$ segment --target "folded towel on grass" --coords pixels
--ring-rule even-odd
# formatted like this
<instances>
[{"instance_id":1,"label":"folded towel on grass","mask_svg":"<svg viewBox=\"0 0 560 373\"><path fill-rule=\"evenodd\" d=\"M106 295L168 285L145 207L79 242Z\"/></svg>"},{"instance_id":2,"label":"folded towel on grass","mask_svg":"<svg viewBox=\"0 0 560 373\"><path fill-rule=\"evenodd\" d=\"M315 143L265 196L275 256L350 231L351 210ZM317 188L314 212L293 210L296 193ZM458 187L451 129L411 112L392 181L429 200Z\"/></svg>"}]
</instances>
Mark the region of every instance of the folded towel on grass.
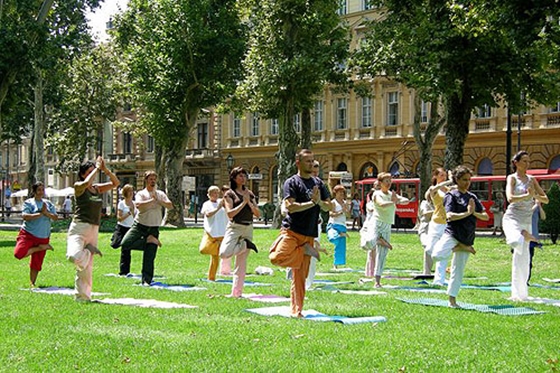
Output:
<instances>
[{"instance_id":1,"label":"folded towel on grass","mask_svg":"<svg viewBox=\"0 0 560 373\"><path fill-rule=\"evenodd\" d=\"M212 283L223 284L227 284L232 285L233 281L230 279L217 279L213 281L206 279L201 279L201 281ZM245 281L244 284L246 286L256 286L254 287L263 286L272 286L272 284L266 283L253 282L249 281Z\"/></svg>"},{"instance_id":2,"label":"folded towel on grass","mask_svg":"<svg viewBox=\"0 0 560 373\"><path fill-rule=\"evenodd\" d=\"M30 290L35 293L60 294L58 295L70 295L72 296L76 294L76 293L75 289L70 288L58 287L44 287L46 288L42 288L22 289L23 290ZM105 293L93 292L92 295L97 296L107 295L110 293Z\"/></svg>"},{"instance_id":3,"label":"folded towel on grass","mask_svg":"<svg viewBox=\"0 0 560 373\"><path fill-rule=\"evenodd\" d=\"M289 302L291 298L276 295L268 294L269 295L257 294L252 293L250 294L243 294L243 298L255 301L267 303L274 303Z\"/></svg>"},{"instance_id":4,"label":"folded towel on grass","mask_svg":"<svg viewBox=\"0 0 560 373\"><path fill-rule=\"evenodd\" d=\"M360 317L331 316L323 314L315 310L307 310L302 312L305 320L318 321L330 321L345 324L369 323L376 322L385 322L386 318L382 316ZM272 316L291 317L291 306L279 306L277 307L272 307L248 309L246 311L264 316Z\"/></svg>"},{"instance_id":5,"label":"folded towel on grass","mask_svg":"<svg viewBox=\"0 0 560 373\"><path fill-rule=\"evenodd\" d=\"M470 310L486 313L493 313L505 316L514 316L525 315L542 314L546 312L542 311L538 311L527 307L518 307L510 305L478 305L461 302L457 302L460 307L459 309ZM415 299L405 298L396 298L406 303L449 308L448 301L439 299L427 298L419 298Z\"/></svg>"},{"instance_id":6,"label":"folded towel on grass","mask_svg":"<svg viewBox=\"0 0 560 373\"><path fill-rule=\"evenodd\" d=\"M170 302L154 300L155 299L145 299L123 298L104 298L102 299L96 299L92 300L92 303L100 303L105 304L120 305L135 306L147 308L162 308L166 309L175 308L198 308L197 306L193 306L185 304Z\"/></svg>"}]
</instances>

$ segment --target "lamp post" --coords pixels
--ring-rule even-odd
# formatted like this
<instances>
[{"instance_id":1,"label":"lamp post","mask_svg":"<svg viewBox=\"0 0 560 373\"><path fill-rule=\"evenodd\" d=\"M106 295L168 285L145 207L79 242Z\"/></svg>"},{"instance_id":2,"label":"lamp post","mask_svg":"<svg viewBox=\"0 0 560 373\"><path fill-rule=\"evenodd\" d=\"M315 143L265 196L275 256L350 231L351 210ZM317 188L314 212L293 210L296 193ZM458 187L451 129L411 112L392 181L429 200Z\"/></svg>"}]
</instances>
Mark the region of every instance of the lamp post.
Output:
<instances>
[{"instance_id":1,"label":"lamp post","mask_svg":"<svg viewBox=\"0 0 560 373\"><path fill-rule=\"evenodd\" d=\"M234 157L230 153L226 158L225 160L227 168L228 168L228 172L232 172L231 171L233 168L235 161Z\"/></svg>"}]
</instances>

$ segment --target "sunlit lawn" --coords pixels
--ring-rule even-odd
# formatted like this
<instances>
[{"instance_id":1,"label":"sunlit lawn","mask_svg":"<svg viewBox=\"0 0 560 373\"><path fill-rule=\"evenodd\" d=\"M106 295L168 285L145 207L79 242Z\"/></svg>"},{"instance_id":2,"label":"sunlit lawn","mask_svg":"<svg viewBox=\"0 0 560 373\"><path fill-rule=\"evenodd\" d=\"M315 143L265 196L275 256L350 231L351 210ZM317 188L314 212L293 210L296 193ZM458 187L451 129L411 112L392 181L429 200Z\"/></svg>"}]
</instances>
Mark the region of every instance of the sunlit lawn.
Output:
<instances>
[{"instance_id":1,"label":"sunlit lawn","mask_svg":"<svg viewBox=\"0 0 560 373\"><path fill-rule=\"evenodd\" d=\"M400 297L446 299L445 294L414 293L402 290L388 290L386 295L373 296L337 294L326 291L307 292L306 308L333 315L356 316L386 316L387 323L348 325L260 316L245 312L245 308L266 307L271 305L244 300L225 298L231 287L199 281L206 275L209 258L197 252L202 230L191 228L179 230L163 230L161 238L164 244L156 259L156 274L166 277L161 281L170 284L187 284L207 287L204 291L176 292L139 287L136 280L103 276L118 271L119 251L109 248L110 233L101 233L100 244L105 256L95 259L93 291L109 293L111 298L148 298L199 306L194 309L157 309L126 306L76 303L71 296L31 293L28 288L28 262L13 259L13 246L17 232L0 231L0 371L153 371L334 372L395 372L399 371L420 372L541 372L559 369L560 307L535 304L517 304L545 311L542 315L508 316L407 304L396 299ZM468 284L493 284L510 281L511 255L505 244L497 238L487 237L476 240L477 255L470 258L466 272ZM73 287L74 269L65 258L65 233L54 233L52 239L54 253L49 252L38 281L39 286ZM395 249L389 253L387 267L391 269L421 269L422 252L416 235L398 233L393 236ZM543 284L542 277L559 278L560 247L549 243L536 255L533 282ZM511 304L507 292L463 289L459 295L459 301L479 304L500 305ZM255 241L260 250L259 254L250 253L248 266L250 273L258 266L272 267L267 258L267 247L277 235L277 230L255 229ZM270 287L246 287L244 291L289 296L289 283L284 278L284 273L275 268L274 276L250 276L246 280L272 283ZM364 267L365 254L359 247L358 233L350 232L347 266L358 270ZM348 289L372 289L371 283L359 285L360 273L322 275L316 278L355 282L338 287ZM560 290L529 288L532 296L560 299ZM140 273L141 252L133 252L132 272ZM332 266L331 258L323 258L318 267L318 272L328 272ZM412 281L386 279L384 284L418 286ZM323 239L324 246L333 247Z\"/></svg>"}]
</instances>

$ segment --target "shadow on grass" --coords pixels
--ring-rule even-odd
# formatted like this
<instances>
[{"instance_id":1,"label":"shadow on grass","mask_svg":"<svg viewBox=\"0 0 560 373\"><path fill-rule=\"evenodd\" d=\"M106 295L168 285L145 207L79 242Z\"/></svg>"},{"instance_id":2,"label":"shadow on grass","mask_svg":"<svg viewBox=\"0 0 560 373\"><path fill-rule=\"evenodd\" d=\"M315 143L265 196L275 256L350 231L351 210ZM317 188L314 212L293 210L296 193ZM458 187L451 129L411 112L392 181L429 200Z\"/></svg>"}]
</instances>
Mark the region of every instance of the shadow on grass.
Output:
<instances>
[{"instance_id":1,"label":"shadow on grass","mask_svg":"<svg viewBox=\"0 0 560 373\"><path fill-rule=\"evenodd\" d=\"M0 247L11 247L11 248L15 247L16 242L15 238L14 240L0 240Z\"/></svg>"}]
</instances>

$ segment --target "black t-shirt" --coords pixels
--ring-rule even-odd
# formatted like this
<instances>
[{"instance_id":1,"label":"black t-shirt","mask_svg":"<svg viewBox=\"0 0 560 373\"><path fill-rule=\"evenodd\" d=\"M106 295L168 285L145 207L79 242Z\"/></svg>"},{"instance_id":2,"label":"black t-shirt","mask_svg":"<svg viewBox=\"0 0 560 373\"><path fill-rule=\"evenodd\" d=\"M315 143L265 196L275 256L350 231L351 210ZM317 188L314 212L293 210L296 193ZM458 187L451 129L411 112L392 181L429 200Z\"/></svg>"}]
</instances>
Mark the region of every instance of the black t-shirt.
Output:
<instances>
[{"instance_id":1,"label":"black t-shirt","mask_svg":"<svg viewBox=\"0 0 560 373\"><path fill-rule=\"evenodd\" d=\"M249 224L253 222L253 213L249 205L245 205L232 219L234 222L242 224ZM233 202L233 208L237 207L243 203L243 196L230 189L224 194L224 198L229 197ZM253 193L249 190L250 197L250 201L255 204L255 197Z\"/></svg>"},{"instance_id":2,"label":"black t-shirt","mask_svg":"<svg viewBox=\"0 0 560 373\"><path fill-rule=\"evenodd\" d=\"M316 185L319 189L322 200L328 200L331 196L322 180L316 177L312 177L305 179L296 174L285 181L283 188L284 192L283 199L294 198L295 202L302 203L311 201L312 191ZM282 222L282 227L303 235L310 237L316 237L318 234L318 222L320 214L320 207L318 205L300 212L288 213Z\"/></svg>"},{"instance_id":3,"label":"black t-shirt","mask_svg":"<svg viewBox=\"0 0 560 373\"><path fill-rule=\"evenodd\" d=\"M452 221L448 221L445 231L453 236L459 242L466 245L471 245L474 243L477 218L473 215L469 215L468 217L458 220ZM470 192L464 193L459 192L456 188L446 193L444 200L444 205L447 212L462 213L467 211L470 199L474 199L475 203L475 211L479 213L483 212L484 208L478 199L476 195Z\"/></svg>"}]
</instances>

